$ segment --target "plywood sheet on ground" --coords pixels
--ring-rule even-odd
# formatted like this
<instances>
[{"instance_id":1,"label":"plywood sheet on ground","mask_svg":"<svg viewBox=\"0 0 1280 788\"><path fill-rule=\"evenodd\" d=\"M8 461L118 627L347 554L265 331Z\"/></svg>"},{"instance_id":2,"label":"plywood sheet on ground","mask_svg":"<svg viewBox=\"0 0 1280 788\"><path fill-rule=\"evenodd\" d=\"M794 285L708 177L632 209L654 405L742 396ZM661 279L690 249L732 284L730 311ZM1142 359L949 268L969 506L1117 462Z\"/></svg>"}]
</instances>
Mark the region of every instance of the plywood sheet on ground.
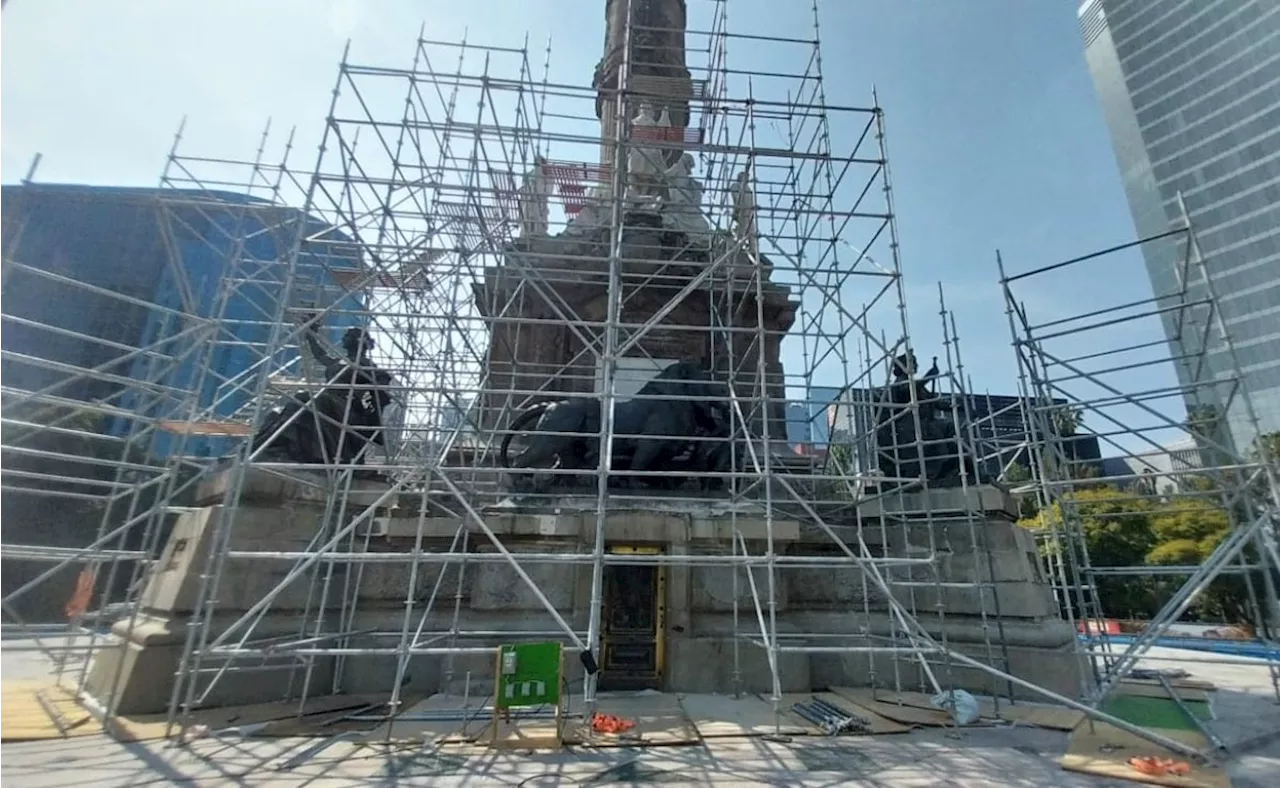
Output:
<instances>
[{"instance_id":1,"label":"plywood sheet on ground","mask_svg":"<svg viewBox=\"0 0 1280 788\"><path fill-rule=\"evenodd\" d=\"M188 730L202 725L211 732L232 728L244 728L263 725L276 721L299 717L299 702L274 702L193 710L184 723ZM164 714L116 717L112 722L113 733L120 741L145 741L163 739L168 728ZM351 695L310 697L302 707L302 716L332 713L340 710L360 708L371 702L370 697ZM175 725L174 733L180 729Z\"/></svg>"},{"instance_id":2,"label":"plywood sheet on ground","mask_svg":"<svg viewBox=\"0 0 1280 788\"><path fill-rule=\"evenodd\" d=\"M910 731L911 727L880 714L866 705L852 700L835 692L811 693L809 697L815 697L866 719L870 726L866 733L874 735L906 733Z\"/></svg>"},{"instance_id":3,"label":"plywood sheet on ground","mask_svg":"<svg viewBox=\"0 0 1280 788\"><path fill-rule=\"evenodd\" d=\"M0 687L0 741L34 741L94 735L102 732L102 727L75 699L73 689L55 686L48 680L27 680L23 681L5 681Z\"/></svg>"},{"instance_id":4,"label":"plywood sheet on ground","mask_svg":"<svg viewBox=\"0 0 1280 788\"><path fill-rule=\"evenodd\" d=\"M1117 687L1116 692L1127 695L1139 697L1170 698L1169 693L1162 685L1127 680L1120 683ZM1184 687L1177 687L1175 684L1174 688L1180 698L1187 701L1207 702L1209 698L1208 691L1202 688Z\"/></svg>"},{"instance_id":5,"label":"plywood sheet on ground","mask_svg":"<svg viewBox=\"0 0 1280 788\"><path fill-rule=\"evenodd\" d=\"M499 719L496 737L492 732L492 724L483 727L480 737L476 740L476 744L489 744L506 749L554 749L566 744L577 743L576 736L570 739L570 731L581 731L581 717L575 717L571 724L567 720L558 733L555 719L512 720L508 722Z\"/></svg>"},{"instance_id":6,"label":"plywood sheet on ground","mask_svg":"<svg viewBox=\"0 0 1280 788\"><path fill-rule=\"evenodd\" d=\"M913 705L892 703L874 699L870 690L866 688L832 687L833 692L839 696L857 704L885 718L905 725L941 727L951 724L949 713L937 709L923 708ZM880 697L886 696L881 692Z\"/></svg>"},{"instance_id":7,"label":"plywood sheet on ground","mask_svg":"<svg viewBox=\"0 0 1280 788\"><path fill-rule=\"evenodd\" d=\"M1129 758L1151 756L1181 760L1185 759L1160 746L1107 724L1085 722L1078 726L1069 739L1067 751L1058 762L1064 769L1098 776L1132 780L1177 788L1230 788L1230 779L1223 769L1193 764L1190 772L1184 776L1164 775L1160 776L1146 775L1133 769L1128 763ZM1195 731L1161 730L1160 733L1168 738L1202 749L1209 746L1203 735Z\"/></svg>"},{"instance_id":8,"label":"plywood sheet on ground","mask_svg":"<svg viewBox=\"0 0 1280 788\"><path fill-rule=\"evenodd\" d=\"M1174 679L1169 679L1171 685L1178 689L1198 689L1208 691L1216 691L1216 685L1210 681L1188 678L1178 678ZM1124 679L1124 683L1131 684L1137 684L1161 687L1161 682L1157 679L1150 679L1129 677Z\"/></svg>"},{"instance_id":9,"label":"plywood sheet on ground","mask_svg":"<svg viewBox=\"0 0 1280 788\"><path fill-rule=\"evenodd\" d=\"M406 707L404 712L393 720L381 723L364 735L362 739L369 742L386 741L423 740L435 742L473 742L480 734L489 734L493 710L484 708L489 698L468 698L464 708L464 697L455 695L437 694ZM456 719L439 719L431 720L411 719L416 715L439 714L453 713Z\"/></svg>"},{"instance_id":10,"label":"plywood sheet on ground","mask_svg":"<svg viewBox=\"0 0 1280 788\"><path fill-rule=\"evenodd\" d=\"M783 711L783 719L803 729L807 735L823 736L827 735L825 731L797 714L791 709L796 703L809 702L816 697L866 719L870 725L869 733L874 735L904 733L909 732L911 727L883 717L870 709L836 693L787 693L782 696L780 707Z\"/></svg>"},{"instance_id":11,"label":"plywood sheet on ground","mask_svg":"<svg viewBox=\"0 0 1280 788\"><path fill-rule=\"evenodd\" d=\"M673 694L640 692L642 693L603 693L598 699L598 711L635 722L635 726L624 734L602 734L589 731L589 720L577 725L569 735L582 743L600 747L645 745L652 746L691 744L700 741L697 730L686 715L677 696Z\"/></svg>"},{"instance_id":12,"label":"plywood sheet on ground","mask_svg":"<svg viewBox=\"0 0 1280 788\"><path fill-rule=\"evenodd\" d=\"M351 720L350 716L373 717L385 713L387 696L367 696L361 705L329 712L309 712L305 715L268 722L264 727L255 732L255 736L273 738L302 737L326 737L341 733L362 733L373 729L381 723L373 719ZM420 696L402 698L401 708L408 708L421 700Z\"/></svg>"},{"instance_id":13,"label":"plywood sheet on ground","mask_svg":"<svg viewBox=\"0 0 1280 788\"><path fill-rule=\"evenodd\" d=\"M689 694L680 696L679 700L686 715L702 738L747 737L778 734L783 735L805 735L811 726L798 724L784 714L775 715L772 703L753 695L746 695L736 698L725 695L701 694ZM790 705L779 706L780 710L790 709Z\"/></svg>"},{"instance_id":14,"label":"plywood sheet on ground","mask_svg":"<svg viewBox=\"0 0 1280 788\"><path fill-rule=\"evenodd\" d=\"M909 691L896 691L866 687L838 688L848 697L855 697L864 701L906 706L929 711L941 711L931 703L932 695L923 692ZM986 699L979 699L981 715L987 717L994 715L995 710L994 702Z\"/></svg>"},{"instance_id":15,"label":"plywood sheet on ground","mask_svg":"<svg viewBox=\"0 0 1280 788\"><path fill-rule=\"evenodd\" d=\"M905 705L923 709L936 710L931 701L931 695L927 693L914 691L897 691L882 689L875 689L868 687L857 687L855 688L839 688L847 695L851 697L855 695L865 700Z\"/></svg>"},{"instance_id":16,"label":"plywood sheet on ground","mask_svg":"<svg viewBox=\"0 0 1280 788\"><path fill-rule=\"evenodd\" d=\"M999 719L1055 730L1071 731L1085 719L1085 713L1071 708L1020 704L1016 705L1000 704Z\"/></svg>"},{"instance_id":17,"label":"plywood sheet on ground","mask_svg":"<svg viewBox=\"0 0 1280 788\"><path fill-rule=\"evenodd\" d=\"M978 698L980 713L984 720L1000 719L1055 730L1072 731L1086 715L1082 712L1067 707L1032 704L1011 704L1006 700L1002 700L998 708L991 698ZM913 722L910 724L937 725L949 724L949 716L932 705L930 695L921 692L876 690L874 700L879 703L912 708L929 712L932 718L942 722ZM871 688L838 688L837 691L856 701L866 702L873 700ZM921 720L911 711L896 711L898 715Z\"/></svg>"}]
</instances>

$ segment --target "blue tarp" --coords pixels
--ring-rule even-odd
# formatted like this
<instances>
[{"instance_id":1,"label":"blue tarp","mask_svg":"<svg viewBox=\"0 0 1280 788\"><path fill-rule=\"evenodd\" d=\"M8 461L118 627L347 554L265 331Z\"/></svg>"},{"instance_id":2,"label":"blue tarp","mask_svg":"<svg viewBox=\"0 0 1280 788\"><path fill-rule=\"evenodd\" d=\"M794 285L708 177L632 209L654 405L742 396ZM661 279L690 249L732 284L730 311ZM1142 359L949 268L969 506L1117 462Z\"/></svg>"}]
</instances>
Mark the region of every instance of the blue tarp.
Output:
<instances>
[{"instance_id":1,"label":"blue tarp","mask_svg":"<svg viewBox=\"0 0 1280 788\"><path fill-rule=\"evenodd\" d=\"M1158 647L1183 649L1265 659L1269 658L1275 660L1280 659L1280 649L1270 648L1260 640L1227 640L1207 638L1170 636L1159 638L1153 644ZM1109 635L1105 640L1113 646L1126 647L1135 640L1135 636L1121 635ZM1081 640L1100 647L1103 643L1103 639L1089 636L1081 636Z\"/></svg>"}]
</instances>

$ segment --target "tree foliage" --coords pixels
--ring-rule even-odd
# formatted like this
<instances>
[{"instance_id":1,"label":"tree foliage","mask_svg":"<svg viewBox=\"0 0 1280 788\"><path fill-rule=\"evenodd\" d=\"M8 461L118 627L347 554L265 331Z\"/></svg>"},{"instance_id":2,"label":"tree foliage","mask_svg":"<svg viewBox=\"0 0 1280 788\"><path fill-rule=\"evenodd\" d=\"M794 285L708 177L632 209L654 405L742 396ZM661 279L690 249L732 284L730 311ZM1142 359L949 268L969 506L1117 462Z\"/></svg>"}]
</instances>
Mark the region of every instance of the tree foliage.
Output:
<instances>
[{"instance_id":1,"label":"tree foliage","mask_svg":"<svg viewBox=\"0 0 1280 788\"><path fill-rule=\"evenodd\" d=\"M1221 415L1214 406L1203 405L1194 405L1188 408L1184 426L1193 436L1204 437L1213 437L1221 425Z\"/></svg>"},{"instance_id":2,"label":"tree foliage","mask_svg":"<svg viewBox=\"0 0 1280 788\"><path fill-rule=\"evenodd\" d=\"M1145 566L1197 566L1210 556L1232 527L1227 512L1210 500L1198 497L1159 499L1138 496L1111 486L1097 485L1073 491L1065 500L1020 521L1020 525L1037 531L1064 524L1064 513L1079 524L1090 563L1098 567ZM1136 574L1097 577L1098 595L1106 616L1150 618L1184 578L1177 576ZM1219 577L1193 604L1192 614L1198 618L1240 622L1248 619L1247 590L1239 577Z\"/></svg>"},{"instance_id":3,"label":"tree foliage","mask_svg":"<svg viewBox=\"0 0 1280 788\"><path fill-rule=\"evenodd\" d=\"M1233 517L1240 524L1259 516L1258 503L1269 500L1268 482L1254 471L1210 470L1178 474L1176 494L1155 497L1152 487L1138 482L1127 490L1095 483L1076 475L1082 484L1047 510L1040 511L1033 495L1019 495L1020 525L1037 531L1063 525L1064 504L1071 522L1078 522L1091 565L1099 567L1138 566L1200 566L1210 557L1231 531ZM1186 578L1182 575L1130 574L1097 577L1097 588L1104 615L1121 617L1151 617ZM1189 615L1204 620L1244 623L1252 620L1248 578L1241 574L1221 575L1194 601ZM1226 422L1213 406L1190 407L1184 426L1202 445L1202 458L1212 461L1203 447L1210 441L1221 444ZM1259 434L1245 454L1252 463L1280 463L1280 431ZM1247 482L1249 495L1236 498L1230 513L1217 502L1221 490L1237 491ZM1031 478L1026 468L1015 465L1006 475L1006 481L1017 483ZM1255 562L1252 547L1243 549L1244 561ZM1255 595L1263 590L1260 577L1252 577Z\"/></svg>"},{"instance_id":4,"label":"tree foliage","mask_svg":"<svg viewBox=\"0 0 1280 788\"><path fill-rule=\"evenodd\" d=\"M1084 412L1082 407L1073 405L1063 405L1053 409L1049 414L1050 418L1050 427L1058 437L1066 438L1075 436L1084 423Z\"/></svg>"},{"instance_id":5,"label":"tree foliage","mask_svg":"<svg viewBox=\"0 0 1280 788\"><path fill-rule=\"evenodd\" d=\"M828 448L826 459L827 463L825 473L835 476L853 476L856 472L856 456L852 445L841 443L832 443ZM853 500L855 496L845 479L830 479L819 491L819 496L834 500Z\"/></svg>"},{"instance_id":6,"label":"tree foliage","mask_svg":"<svg viewBox=\"0 0 1280 788\"><path fill-rule=\"evenodd\" d=\"M1255 462L1269 462L1273 464L1280 464L1280 431L1274 431L1260 434L1255 439L1248 453L1249 459Z\"/></svg>"},{"instance_id":7,"label":"tree foliage","mask_svg":"<svg viewBox=\"0 0 1280 788\"><path fill-rule=\"evenodd\" d=\"M1005 473L1004 478L1005 482L1011 485L1019 485L1031 480L1032 476L1030 470L1020 462L1012 462Z\"/></svg>"}]
</instances>

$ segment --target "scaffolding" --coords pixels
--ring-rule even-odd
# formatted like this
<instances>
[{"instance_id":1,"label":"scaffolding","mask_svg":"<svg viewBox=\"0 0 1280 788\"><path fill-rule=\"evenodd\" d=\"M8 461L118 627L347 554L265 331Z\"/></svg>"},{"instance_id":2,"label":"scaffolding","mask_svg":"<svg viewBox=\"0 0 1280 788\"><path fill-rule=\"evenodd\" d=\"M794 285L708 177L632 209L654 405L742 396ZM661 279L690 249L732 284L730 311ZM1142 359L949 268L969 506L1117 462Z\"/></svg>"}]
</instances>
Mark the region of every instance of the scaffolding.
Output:
<instances>
[{"instance_id":1,"label":"scaffolding","mask_svg":"<svg viewBox=\"0 0 1280 788\"><path fill-rule=\"evenodd\" d=\"M8 582L4 598L6 637L26 638L58 665L58 675L83 690L93 656L126 642L143 613L144 591L175 519L190 509L198 487L218 468L220 457L251 433L250 405L262 396L253 386L262 378L276 383L300 364L297 350L267 342L286 277L282 259L301 257L299 281L328 250L309 243L295 252L289 247L307 223L285 200L297 202L286 143L280 165L265 161L270 125L253 160L219 162L219 179L199 179L193 172L206 162L177 155L181 127L158 189L120 189L23 183L6 220L4 258L5 324L23 331L5 348L4 437L6 535L3 547ZM92 224L106 220L114 226L108 234ZM70 625L48 625L64 614ZM42 623L28 625L24 609Z\"/></svg>"},{"instance_id":2,"label":"scaffolding","mask_svg":"<svg viewBox=\"0 0 1280 788\"><path fill-rule=\"evenodd\" d=\"M81 212L92 217L101 194L85 188L35 185L28 176L6 215L3 267L5 329L3 411L4 499L6 582L3 604L6 633L27 636L32 647L54 660L60 676L79 667L81 680L94 651L114 641L102 633L107 622L137 611L130 604L160 543L163 522L201 467L178 453L157 460L164 433L155 414L183 408L192 393L177 370L195 365L215 332L215 324L199 315L156 300L146 286L176 276L165 255L127 261L141 270L150 267L143 280L111 260L89 269L74 266L83 249L63 249L55 237L68 213ZM139 236L154 240L159 236L151 190L110 194L116 212L112 241L126 247ZM51 627L46 623L64 615L70 624Z\"/></svg>"},{"instance_id":3,"label":"scaffolding","mask_svg":"<svg viewBox=\"0 0 1280 788\"><path fill-rule=\"evenodd\" d=\"M998 260L1024 398L1029 476L1017 492L1036 499L1038 535L1061 612L1081 632L1082 696L1095 708L1103 704L1154 645L1167 644L1192 606L1219 597L1202 615L1211 622L1233 604L1249 628L1201 625L1201 637L1173 639L1175 645L1196 650L1259 657L1268 666L1274 691L1280 696L1280 644L1275 640L1280 617L1276 536L1280 500L1274 451L1264 438L1193 227L1183 206L1181 220L1166 233L1011 275ZM1090 281L1109 267L1136 264L1138 254L1167 263L1173 289L1119 304L1097 292L1084 312L1061 308L1042 318L1025 301L1047 292L1070 292L1068 282ZM1078 457L1070 448L1083 421L1115 456L1108 464ZM1238 413L1256 440L1254 446L1236 446L1227 416ZM1151 611L1138 628L1122 628L1117 620L1132 615L1121 606L1147 604ZM1162 530L1148 534L1148 518L1164 517Z\"/></svg>"},{"instance_id":4,"label":"scaffolding","mask_svg":"<svg viewBox=\"0 0 1280 788\"><path fill-rule=\"evenodd\" d=\"M982 420L973 419L956 321L939 296L943 345L926 402L913 384L904 402L883 396L913 358L882 111L874 92L866 106L833 106L825 96L817 6L792 36L732 33L725 0L697 0L684 30L626 28L622 41L682 34L688 77L671 77L662 47L623 48L613 85L552 80L551 50L416 39L406 66L357 64L343 53L315 165L291 163L292 136L277 163L267 164L269 134L247 162L185 154L180 131L156 196L173 287L139 304L153 314L143 339L112 364L156 363L110 379L124 387L108 403L62 402L53 391L13 392L16 398L109 412L128 421L111 492L94 494L108 511L88 546L3 545L8 558L85 566L91 592L73 617L81 651L99 654L124 642L157 602L145 589L166 549L162 536L210 508L197 491L215 481L222 492L197 553L168 720L178 728L229 685L282 675L277 694L292 699L373 689L383 698L366 712L393 721L411 689L454 690L492 672L495 643L552 638L583 658L581 701L590 708L598 695L608 571L621 566L700 574L705 595L721 572L731 598L717 610L728 625L733 691L765 690L778 711L796 660L826 660L827 670L864 670L873 686L941 692L978 681L990 696L1041 695L1134 730L1096 708L1013 675L980 488L999 479L984 461ZM636 439L613 428L619 403L643 401L639 380L683 357L707 358L729 394L731 463L716 475L725 489L653 490L690 470L615 470L614 444ZM374 361L392 376L385 442L370 456L317 468L270 455L263 425L283 436L293 422L323 421L315 395L336 388L308 337L322 325L320 345L335 345L342 328L361 328L376 340ZM537 468L532 488L513 493L523 470L503 467L504 441L531 442L513 423L550 400L601 402L596 464ZM612 514L654 507L716 514L728 527L682 549L613 551ZM787 443L782 409L821 386L844 392L835 411L860 427L816 457L799 457ZM267 478L302 489L316 517L281 546L256 537L265 524L252 488ZM692 155L698 195L673 227L655 219L643 177L685 162ZM1045 505L1068 495L1042 407L1029 410L1028 431ZM810 582L848 590L817 627L780 622L783 597ZM499 524L515 512L556 519L574 511L583 528L552 548ZM532 602L504 618L463 608L480 583L505 583ZM1057 561L1054 580L1070 623L1098 616L1066 602L1093 593L1076 576L1090 571L1086 559ZM1019 345L1028 397L1057 403L1047 383L1040 338ZM122 661L106 690L87 698L106 719L116 714ZM311 400L282 423L267 420L274 402L305 392ZM926 468L937 461L955 465L944 507ZM1113 683L1133 666L1131 655L1104 660L1103 681ZM946 560L959 552L974 557L968 577L947 576ZM583 597L553 590L563 572L581 574ZM6 245L4 268L40 276ZM48 435L65 428L25 418L14 425ZM688 123L670 128L654 123L662 106ZM709 436L673 433L696 454ZM946 601L957 592L971 601L961 616ZM961 623L976 631L961 648L952 642ZM768 686L748 687L754 659ZM51 569L19 589L23 593L56 575ZM1260 519L1240 539L1260 540ZM192 255L217 263L193 269Z\"/></svg>"},{"instance_id":5,"label":"scaffolding","mask_svg":"<svg viewBox=\"0 0 1280 788\"><path fill-rule=\"evenodd\" d=\"M294 659L309 672L325 657L347 670L361 658L393 657L400 678L414 656L443 657L446 685L453 677L452 657L490 653L496 635L562 638L569 650L599 654L604 566L649 565L733 568L760 626L734 633L734 645L766 652L775 702L781 695L780 663L788 654L857 653L904 685L903 665L919 664L931 692L950 685L944 610L918 608L916 594L942 595L936 544L925 558L875 555L865 539L838 538L829 520L881 532L912 527L933 538L935 521L960 532L980 555L979 512L914 510L928 484L919 474L887 479L877 465L808 467L789 456L775 411L791 390L803 398L816 382L881 388L890 380L894 359L910 351L886 157L883 114L878 106L832 107L823 94L816 16L811 37L767 40L728 33L725 3L706 5L709 27L685 32L690 65L689 126L675 138L632 128L642 102L670 100L671 85L652 75L630 87L625 68L613 100L613 145L599 164L589 158L600 146L596 88L551 82L545 60L539 77L529 50L420 39L408 70L342 62L321 154L302 212L330 228L307 240L348 244L363 267L349 287L368 294L362 311L379 342L379 362L401 381L406 403L398 454L378 467L391 483L381 499L413 493L418 513L379 526L380 502L358 507L343 497L352 476L334 478L325 507L331 524L306 551L214 551L198 610L210 619L226 561L290 563L286 578L230 627L193 633L184 662L184 696L173 709L195 705L247 660ZM647 338L664 331L665 345L706 346L733 393L739 470L727 472L728 496L681 495L764 521L764 539L751 542L737 529L705 554L613 554L604 549L606 512L652 496L615 490L606 463L593 470L552 469L551 476L593 476L596 518L593 548L567 553L513 553L490 525L487 510L509 498L494 454L513 416L538 397L603 397L607 414L621 359L653 358ZM626 239L625 172L668 148L698 155L707 238L690 238L670 263L654 265L657 241ZM852 566L862 579L864 619L885 618L884 632L779 634L776 622L781 573ZM462 573L487 562L505 563L541 603L549 628L469 631L458 615ZM574 237L585 213L608 214L600 242L547 252L547 244L523 243L521 179L541 156L553 186L552 225ZM362 577L385 565L398 565L413 590L424 576L435 579L426 601L408 595L397 627L357 631ZM309 610L338 605L337 627L319 617L292 641L253 633L275 599L300 578L312 578ZM580 340L566 359L509 366L494 357L490 337L502 336L513 345L552 322ZM540 563L591 568L590 610L583 628L533 580ZM776 519L802 517L833 536L834 554L782 557L772 541ZM775 61L798 63L795 73L746 73L725 66L734 46L773 53ZM759 237L733 232L736 176L748 170ZM780 343L788 372L766 354L779 332L761 314L781 293L795 321ZM397 529L412 551L366 552L379 527ZM585 281L608 303L594 314L560 293ZM432 544L423 523L434 517L458 522L448 543ZM297 320L282 303L276 345L297 341ZM980 606L986 653L993 665L1002 664L984 603ZM669 318L693 296L707 305L701 322ZM857 504L879 500L894 516L864 521ZM299 470L247 454L236 469ZM937 378L957 381L958 345L948 339L947 367ZM914 400L885 417L921 427ZM873 615L870 600L893 585L888 615ZM349 569L338 602L330 581L339 562ZM924 457L924 440L892 449ZM451 590L456 600L452 615L435 603ZM393 713L401 702L398 680L387 705ZM929 618L941 641L922 631L919 619ZM596 682L587 674L583 692L591 704ZM851 150L833 151L832 139L851 139ZM232 512L239 476L223 506ZM537 507L535 492L520 498L523 507ZM674 477L684 471L652 471L647 476Z\"/></svg>"}]
</instances>

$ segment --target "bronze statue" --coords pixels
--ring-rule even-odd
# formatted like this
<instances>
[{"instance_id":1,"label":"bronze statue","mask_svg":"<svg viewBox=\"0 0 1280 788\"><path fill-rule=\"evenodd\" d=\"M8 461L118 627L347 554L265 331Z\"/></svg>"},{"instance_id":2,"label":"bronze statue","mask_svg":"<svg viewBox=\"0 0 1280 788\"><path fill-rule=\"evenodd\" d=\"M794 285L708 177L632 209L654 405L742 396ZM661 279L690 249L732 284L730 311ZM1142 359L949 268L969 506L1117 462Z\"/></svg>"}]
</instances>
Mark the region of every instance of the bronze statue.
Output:
<instances>
[{"instance_id":1,"label":"bronze statue","mask_svg":"<svg viewBox=\"0 0 1280 788\"><path fill-rule=\"evenodd\" d=\"M708 451L699 449L698 436L728 437L727 423L713 398L723 401L727 396L727 387L699 362L687 361L670 365L639 390L634 398L615 404L612 469L625 478L627 471L683 470L695 472L702 469L695 466L707 461ZM577 398L537 404L515 418L500 447L500 460L505 468L532 469L555 464L561 469L591 469L599 463L602 402L594 398ZM514 457L509 456L509 446L516 433L529 432L524 450ZM532 488L542 492L551 486L549 479L536 477ZM654 486L667 486L661 477L643 477Z\"/></svg>"},{"instance_id":2,"label":"bronze statue","mask_svg":"<svg viewBox=\"0 0 1280 788\"><path fill-rule=\"evenodd\" d=\"M311 317L305 330L305 339L314 356L324 369L325 385L317 394L301 393L285 397L267 416L253 440L253 449L267 446L260 456L263 460L318 464L364 464L371 445L386 445L381 415L392 399L388 390L392 380L391 375L376 366L371 356L376 343L364 328L352 327L344 333L342 340L345 357L334 357L321 344Z\"/></svg>"},{"instance_id":3,"label":"bronze statue","mask_svg":"<svg viewBox=\"0 0 1280 788\"><path fill-rule=\"evenodd\" d=\"M879 449L879 468L886 476L907 479L923 478L936 487L958 486L961 482L961 465L967 470L970 483L977 483L976 471L972 457L963 451L957 437L950 401L935 390L939 374L936 355L931 367L923 378L916 378L917 362L913 350L895 358L893 366L893 381L882 394L876 418L876 436ZM915 420L907 408L914 398L918 408L921 446L917 447Z\"/></svg>"}]
</instances>

